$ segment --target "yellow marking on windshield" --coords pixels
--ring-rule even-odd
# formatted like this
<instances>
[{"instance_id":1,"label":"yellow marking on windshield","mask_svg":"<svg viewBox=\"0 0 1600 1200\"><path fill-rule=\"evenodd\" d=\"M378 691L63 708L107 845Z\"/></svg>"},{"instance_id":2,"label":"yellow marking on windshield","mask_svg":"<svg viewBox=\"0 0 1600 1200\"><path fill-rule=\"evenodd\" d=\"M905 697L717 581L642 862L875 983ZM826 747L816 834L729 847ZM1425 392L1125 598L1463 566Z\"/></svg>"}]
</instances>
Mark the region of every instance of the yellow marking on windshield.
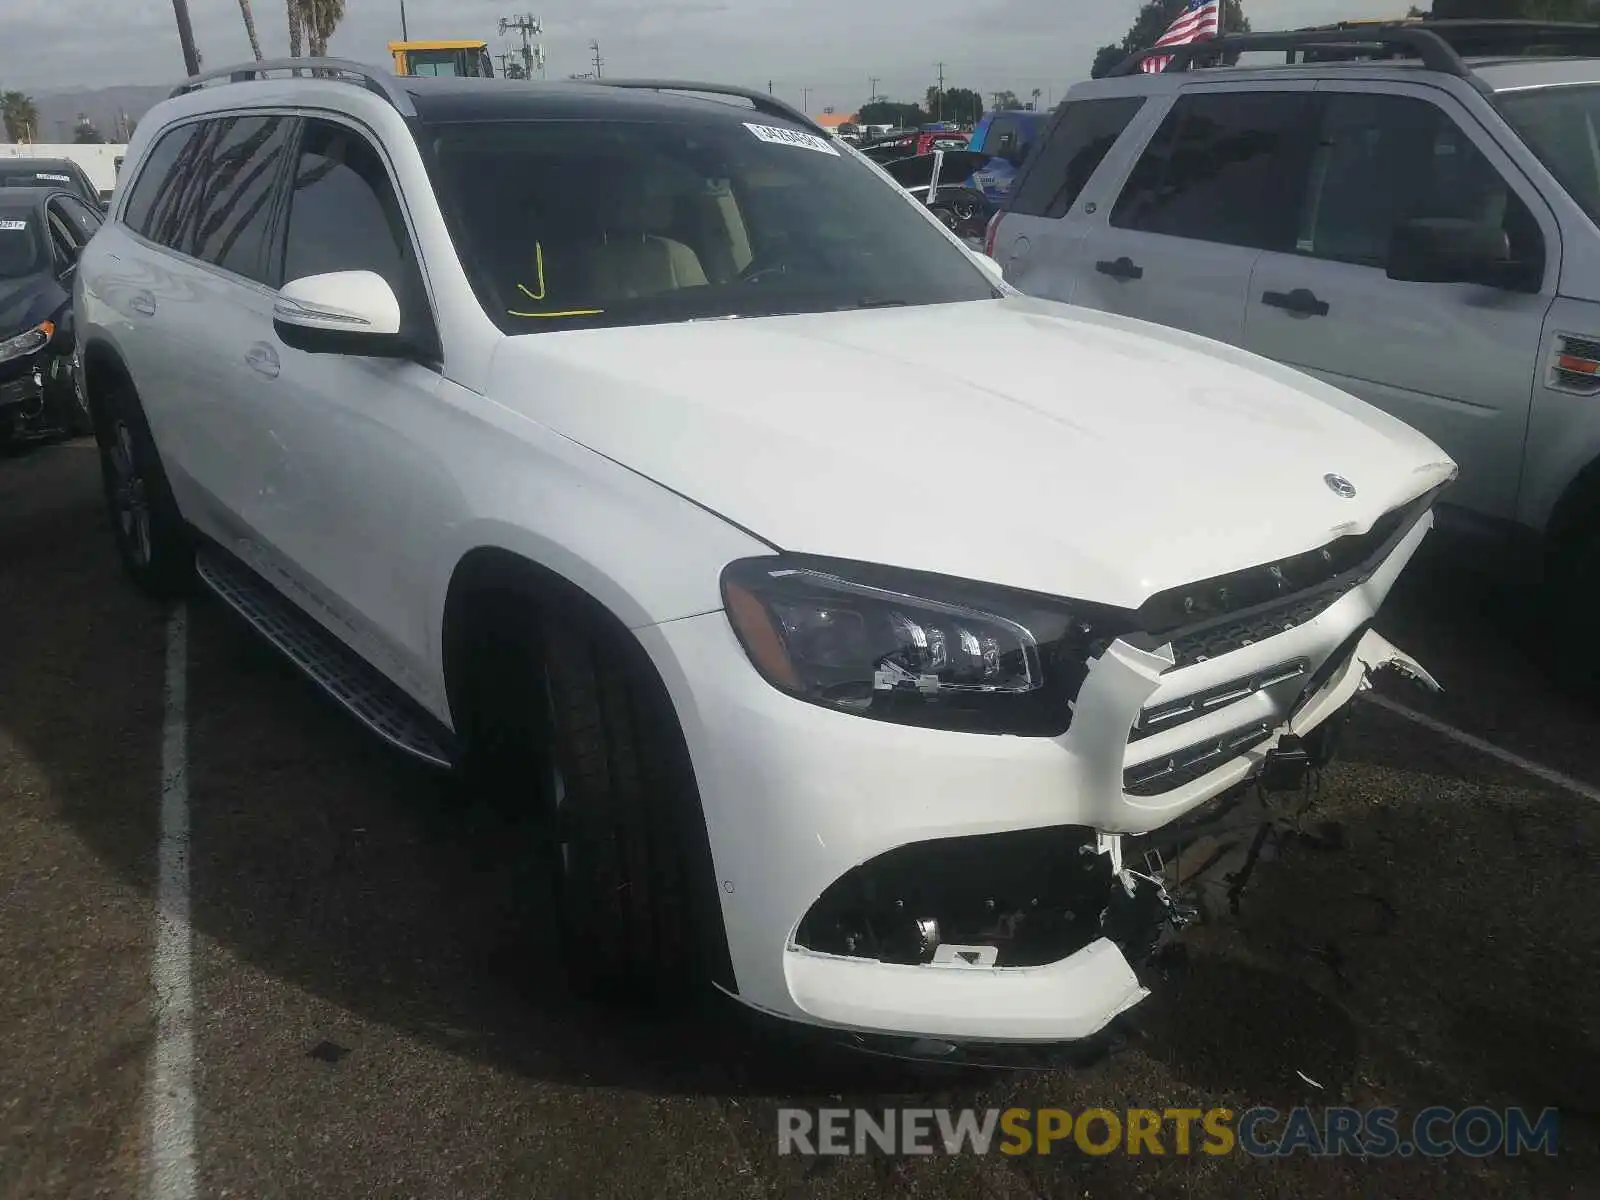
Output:
<instances>
[{"instance_id":1,"label":"yellow marking on windshield","mask_svg":"<svg viewBox=\"0 0 1600 1200\"><path fill-rule=\"evenodd\" d=\"M543 300L546 295L546 290L542 252L542 243L535 241L535 257L538 291L535 293L520 283L517 284L518 290L533 300Z\"/></svg>"},{"instance_id":2,"label":"yellow marking on windshield","mask_svg":"<svg viewBox=\"0 0 1600 1200\"><path fill-rule=\"evenodd\" d=\"M525 318L554 318L602 315L605 310L597 309L575 309L573 310L542 312L522 312L514 310L507 310L509 315Z\"/></svg>"}]
</instances>

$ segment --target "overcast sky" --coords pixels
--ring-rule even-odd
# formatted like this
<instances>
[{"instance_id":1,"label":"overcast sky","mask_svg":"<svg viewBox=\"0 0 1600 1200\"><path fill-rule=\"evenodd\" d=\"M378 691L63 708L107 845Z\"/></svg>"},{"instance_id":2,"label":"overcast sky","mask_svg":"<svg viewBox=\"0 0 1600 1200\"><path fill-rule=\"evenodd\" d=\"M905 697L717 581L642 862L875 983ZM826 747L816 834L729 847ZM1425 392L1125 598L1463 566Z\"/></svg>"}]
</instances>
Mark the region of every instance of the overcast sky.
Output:
<instances>
[{"instance_id":1,"label":"overcast sky","mask_svg":"<svg viewBox=\"0 0 1600 1200\"><path fill-rule=\"evenodd\" d=\"M598 39L605 75L666 76L766 87L795 103L851 109L868 97L871 76L891 99L917 99L936 80L942 59L946 86L1015 90L1025 98L1035 86L1054 96L1087 74L1095 47L1124 36L1141 0L552 0L544 5L525 0L526 10L543 21L549 79L589 70L589 40ZM7 2L0 48L0 88L30 90L173 82L184 74L171 0L55 0L49 3ZM494 0L405 0L411 37L484 37L495 54L514 45L498 35L498 19L517 10ZM1245 0L1245 10L1258 30L1405 12L1405 0ZM387 40L400 37L400 0L346 0L347 14L329 49L333 54L382 65ZM224 66L251 57L237 0L189 0L197 44L207 66ZM255 16L266 56L288 53L284 0L255 0Z\"/></svg>"}]
</instances>

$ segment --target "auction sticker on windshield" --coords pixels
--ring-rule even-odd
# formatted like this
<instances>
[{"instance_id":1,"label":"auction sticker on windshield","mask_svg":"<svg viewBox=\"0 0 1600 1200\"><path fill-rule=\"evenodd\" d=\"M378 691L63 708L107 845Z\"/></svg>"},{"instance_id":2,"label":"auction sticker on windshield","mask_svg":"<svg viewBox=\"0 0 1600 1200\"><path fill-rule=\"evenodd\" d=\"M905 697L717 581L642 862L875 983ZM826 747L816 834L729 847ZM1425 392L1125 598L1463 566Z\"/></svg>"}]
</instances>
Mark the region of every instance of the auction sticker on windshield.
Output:
<instances>
[{"instance_id":1,"label":"auction sticker on windshield","mask_svg":"<svg viewBox=\"0 0 1600 1200\"><path fill-rule=\"evenodd\" d=\"M58 174L36 173L36 178L43 180L47 180L68 183L73 182L69 176Z\"/></svg>"},{"instance_id":2,"label":"auction sticker on windshield","mask_svg":"<svg viewBox=\"0 0 1600 1200\"><path fill-rule=\"evenodd\" d=\"M0 220L0 231L23 231L27 229L27 221L6 219L7 220Z\"/></svg>"},{"instance_id":3,"label":"auction sticker on windshield","mask_svg":"<svg viewBox=\"0 0 1600 1200\"><path fill-rule=\"evenodd\" d=\"M758 139L771 144L784 145L807 149L839 157L839 151L824 138L787 128L769 126L746 122L745 127L751 131Z\"/></svg>"}]
</instances>

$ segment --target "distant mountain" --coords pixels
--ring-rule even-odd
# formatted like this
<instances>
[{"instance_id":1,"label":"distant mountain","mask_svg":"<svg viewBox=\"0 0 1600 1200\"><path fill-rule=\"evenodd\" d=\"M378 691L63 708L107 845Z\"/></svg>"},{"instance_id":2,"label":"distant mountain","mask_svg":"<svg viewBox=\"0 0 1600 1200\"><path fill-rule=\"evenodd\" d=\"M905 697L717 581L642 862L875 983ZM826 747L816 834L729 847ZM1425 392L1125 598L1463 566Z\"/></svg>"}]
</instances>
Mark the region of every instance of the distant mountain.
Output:
<instances>
[{"instance_id":1,"label":"distant mountain","mask_svg":"<svg viewBox=\"0 0 1600 1200\"><path fill-rule=\"evenodd\" d=\"M119 112L135 122L153 105L165 98L178 81L169 86L125 85L93 89L83 88L30 92L40 116L37 140L44 142L66 142L72 140L72 131L82 113L108 141L114 141ZM4 131L0 128L0 140L4 140Z\"/></svg>"}]
</instances>

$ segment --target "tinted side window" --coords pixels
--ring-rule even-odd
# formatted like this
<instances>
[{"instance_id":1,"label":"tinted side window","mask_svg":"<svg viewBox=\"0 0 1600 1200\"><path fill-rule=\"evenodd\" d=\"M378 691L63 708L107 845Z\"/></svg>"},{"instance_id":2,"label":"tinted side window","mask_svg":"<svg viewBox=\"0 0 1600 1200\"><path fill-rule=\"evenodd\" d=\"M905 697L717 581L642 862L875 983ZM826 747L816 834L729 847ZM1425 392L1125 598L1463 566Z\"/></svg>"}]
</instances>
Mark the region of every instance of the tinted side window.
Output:
<instances>
[{"instance_id":1,"label":"tinted side window","mask_svg":"<svg viewBox=\"0 0 1600 1200\"><path fill-rule=\"evenodd\" d=\"M1523 268L1520 273L1536 291L1543 277L1544 244L1536 219L1496 169L1446 113L1423 99L1391 95L1334 93L1327 97L1320 147L1313 165L1310 195L1295 248L1303 254L1383 268L1388 264L1390 239L1399 223L1416 217L1467 220L1498 226L1505 234L1507 259Z\"/></svg>"},{"instance_id":2,"label":"tinted side window","mask_svg":"<svg viewBox=\"0 0 1600 1200\"><path fill-rule=\"evenodd\" d=\"M183 172L187 167L186 149L199 131L199 124L189 124L172 129L159 138L149 153L133 184L124 211L124 222L135 231L149 237L152 211L159 200L176 190Z\"/></svg>"},{"instance_id":3,"label":"tinted side window","mask_svg":"<svg viewBox=\"0 0 1600 1200\"><path fill-rule=\"evenodd\" d=\"M1030 169L1018 184L1010 208L1018 214L1059 218L1067 212L1115 142L1144 104L1142 96L1073 101L1067 104L1048 141L1036 155Z\"/></svg>"},{"instance_id":4,"label":"tinted side window","mask_svg":"<svg viewBox=\"0 0 1600 1200\"><path fill-rule=\"evenodd\" d=\"M371 270L387 280L408 313L420 299L420 283L401 211L382 160L370 142L352 130L332 122L307 121L294 172L279 282L316 274L347 270Z\"/></svg>"},{"instance_id":5,"label":"tinted side window","mask_svg":"<svg viewBox=\"0 0 1600 1200\"><path fill-rule=\"evenodd\" d=\"M1313 94L1296 92L1212 92L1180 96L1136 166L1110 217L1112 226L1261 249L1288 249L1293 247L1307 170L1316 140L1312 128Z\"/></svg>"},{"instance_id":6,"label":"tinted side window","mask_svg":"<svg viewBox=\"0 0 1600 1200\"><path fill-rule=\"evenodd\" d=\"M203 166L206 186L196 205L190 248L192 255L254 280L264 278L263 257L276 182L287 151L291 122L284 117L225 118L217 123L218 128Z\"/></svg>"}]
</instances>

